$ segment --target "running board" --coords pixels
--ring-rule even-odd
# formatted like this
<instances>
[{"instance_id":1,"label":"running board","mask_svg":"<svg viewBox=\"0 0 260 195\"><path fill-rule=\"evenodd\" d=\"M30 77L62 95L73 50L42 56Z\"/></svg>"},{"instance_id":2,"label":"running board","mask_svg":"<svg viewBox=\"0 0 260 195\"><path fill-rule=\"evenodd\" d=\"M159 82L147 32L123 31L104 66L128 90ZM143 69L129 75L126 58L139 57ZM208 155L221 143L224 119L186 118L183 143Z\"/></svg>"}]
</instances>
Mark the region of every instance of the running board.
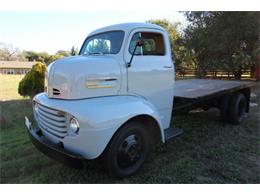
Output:
<instances>
[{"instance_id":1,"label":"running board","mask_svg":"<svg viewBox=\"0 0 260 195\"><path fill-rule=\"evenodd\" d=\"M164 130L165 141L167 141L172 138L177 136L183 133L183 131L182 130L178 128L174 128L170 127L170 128Z\"/></svg>"}]
</instances>

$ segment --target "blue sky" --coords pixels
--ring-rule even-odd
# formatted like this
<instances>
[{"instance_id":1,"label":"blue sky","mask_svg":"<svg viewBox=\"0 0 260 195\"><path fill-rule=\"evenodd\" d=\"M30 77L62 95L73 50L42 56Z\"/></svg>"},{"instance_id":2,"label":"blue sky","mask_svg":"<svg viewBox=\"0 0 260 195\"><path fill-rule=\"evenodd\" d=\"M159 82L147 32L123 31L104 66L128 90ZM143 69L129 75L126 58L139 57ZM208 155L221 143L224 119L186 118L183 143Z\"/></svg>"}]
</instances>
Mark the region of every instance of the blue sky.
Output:
<instances>
[{"instance_id":1,"label":"blue sky","mask_svg":"<svg viewBox=\"0 0 260 195\"><path fill-rule=\"evenodd\" d=\"M10 12L2 11L0 14L0 42L3 42L7 44L12 44L13 46L23 50L46 51L52 54L61 49L68 50L74 45L75 46L80 47L88 33L100 27L118 23L129 22L144 22L150 19L167 19L173 22L180 22L185 25L186 21L182 13L177 12L153 11L136 12L132 11L126 11L122 12L116 11L112 12L102 11L42 11L35 12L29 11L16 11Z\"/></svg>"}]
</instances>

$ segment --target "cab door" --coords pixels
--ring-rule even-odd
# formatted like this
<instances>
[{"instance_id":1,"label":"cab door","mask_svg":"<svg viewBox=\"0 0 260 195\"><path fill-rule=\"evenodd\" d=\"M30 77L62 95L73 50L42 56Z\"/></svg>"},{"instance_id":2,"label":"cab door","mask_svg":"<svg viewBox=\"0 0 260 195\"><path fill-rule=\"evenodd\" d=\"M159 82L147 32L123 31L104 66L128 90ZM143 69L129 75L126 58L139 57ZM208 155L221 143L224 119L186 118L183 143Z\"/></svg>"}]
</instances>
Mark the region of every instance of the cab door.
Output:
<instances>
[{"instance_id":1,"label":"cab door","mask_svg":"<svg viewBox=\"0 0 260 195\"><path fill-rule=\"evenodd\" d=\"M125 52L125 58L126 62L129 62L135 46L138 39L141 38L144 42L143 46L137 48L131 65L128 69L128 94L133 95L140 96L146 99L154 105L157 109L159 111L164 128L168 128L170 123L172 109L173 99L173 94L174 74L173 65L171 57L168 37L165 37L165 32L158 30L143 29L139 29L131 32Z\"/></svg>"}]
</instances>

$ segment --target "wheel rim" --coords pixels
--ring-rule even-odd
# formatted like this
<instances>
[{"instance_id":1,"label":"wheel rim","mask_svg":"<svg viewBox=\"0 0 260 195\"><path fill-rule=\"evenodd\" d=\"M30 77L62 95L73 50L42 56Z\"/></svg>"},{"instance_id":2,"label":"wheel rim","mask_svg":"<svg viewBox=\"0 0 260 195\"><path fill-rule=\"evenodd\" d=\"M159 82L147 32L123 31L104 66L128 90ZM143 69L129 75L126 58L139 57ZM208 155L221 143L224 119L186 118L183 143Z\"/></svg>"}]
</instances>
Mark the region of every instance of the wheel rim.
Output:
<instances>
[{"instance_id":1,"label":"wheel rim","mask_svg":"<svg viewBox=\"0 0 260 195\"><path fill-rule=\"evenodd\" d=\"M135 134L131 134L124 139L120 145L118 150L117 153L117 161L118 165L121 169L125 169L129 168L133 166L141 159L143 150L142 139L140 135Z\"/></svg>"}]
</instances>

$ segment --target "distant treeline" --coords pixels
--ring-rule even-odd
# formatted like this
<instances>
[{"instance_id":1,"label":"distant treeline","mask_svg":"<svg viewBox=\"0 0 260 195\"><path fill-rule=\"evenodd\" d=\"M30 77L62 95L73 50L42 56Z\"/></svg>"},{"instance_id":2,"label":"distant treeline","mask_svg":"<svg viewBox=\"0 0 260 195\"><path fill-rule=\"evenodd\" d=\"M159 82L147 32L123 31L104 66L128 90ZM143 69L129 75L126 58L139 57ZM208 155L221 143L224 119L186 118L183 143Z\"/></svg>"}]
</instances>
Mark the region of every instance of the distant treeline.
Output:
<instances>
[{"instance_id":1,"label":"distant treeline","mask_svg":"<svg viewBox=\"0 0 260 195\"><path fill-rule=\"evenodd\" d=\"M52 55L46 52L25 51L20 51L20 49L16 48L15 49L12 45L8 45L4 43L0 43L0 60L7 61L33 61L42 62L48 65L49 64L54 61L60 58L69 56L73 56L78 54L78 48L77 48L73 46L70 50L71 51L61 50L57 51L54 55Z\"/></svg>"}]
</instances>

